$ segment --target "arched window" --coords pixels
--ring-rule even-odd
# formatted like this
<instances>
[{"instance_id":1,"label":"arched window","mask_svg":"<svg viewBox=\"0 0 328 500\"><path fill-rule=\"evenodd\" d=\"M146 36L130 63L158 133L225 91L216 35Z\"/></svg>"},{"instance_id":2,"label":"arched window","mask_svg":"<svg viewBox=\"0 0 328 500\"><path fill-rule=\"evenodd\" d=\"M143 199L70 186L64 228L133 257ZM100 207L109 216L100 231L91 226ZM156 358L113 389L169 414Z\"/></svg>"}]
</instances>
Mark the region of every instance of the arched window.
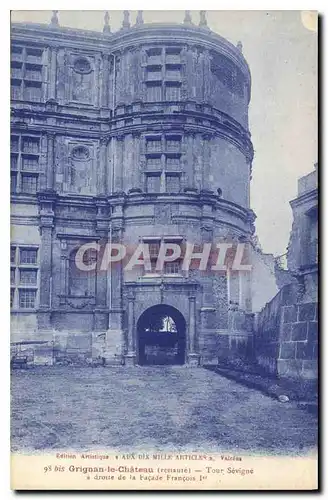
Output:
<instances>
[{"instance_id":1,"label":"arched window","mask_svg":"<svg viewBox=\"0 0 328 500\"><path fill-rule=\"evenodd\" d=\"M86 297L95 295L95 288L96 270L87 271L83 269L79 269L76 263L76 256L78 249L74 249L71 253L69 257L69 261L68 284L69 295L76 296L84 296ZM83 260L84 265L89 266L93 264L97 261L97 253L95 249L90 249L84 253Z\"/></svg>"}]
</instances>

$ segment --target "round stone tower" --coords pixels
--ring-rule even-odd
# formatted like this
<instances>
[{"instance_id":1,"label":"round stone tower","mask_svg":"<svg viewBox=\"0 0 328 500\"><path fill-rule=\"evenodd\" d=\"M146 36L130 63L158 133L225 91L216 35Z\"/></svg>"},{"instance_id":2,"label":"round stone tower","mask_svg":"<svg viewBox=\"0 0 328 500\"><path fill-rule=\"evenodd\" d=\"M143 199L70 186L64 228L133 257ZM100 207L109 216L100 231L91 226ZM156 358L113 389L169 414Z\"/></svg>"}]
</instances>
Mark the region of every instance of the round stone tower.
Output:
<instances>
[{"instance_id":1,"label":"round stone tower","mask_svg":"<svg viewBox=\"0 0 328 500\"><path fill-rule=\"evenodd\" d=\"M111 36L111 47L109 99L114 104L108 152L111 174L108 186L112 208L111 237L132 248L141 243L149 243L151 261L156 258L161 243L176 243L183 246L188 242L195 243L194 251L205 243L222 241L247 242L253 231L253 214L249 207L249 192L253 151L248 128L248 106L250 98L250 71L242 54L240 44L236 47L207 28L204 12L201 16L202 26L191 25L187 15L184 25L142 24L130 28L127 21L121 31ZM125 362L140 362L145 350L139 341L146 326L140 326L140 321L162 304L163 308L171 308L171 319L176 316L184 342L180 361L194 364L216 362L218 357L225 357L248 350L247 312L251 310L249 276L242 272L203 273L196 269L181 270L181 261L166 264L161 272L156 272L155 261L147 271L142 265L111 272L113 295L122 293L123 327L125 334ZM119 313L110 315L110 328L120 328Z\"/></svg>"}]
</instances>

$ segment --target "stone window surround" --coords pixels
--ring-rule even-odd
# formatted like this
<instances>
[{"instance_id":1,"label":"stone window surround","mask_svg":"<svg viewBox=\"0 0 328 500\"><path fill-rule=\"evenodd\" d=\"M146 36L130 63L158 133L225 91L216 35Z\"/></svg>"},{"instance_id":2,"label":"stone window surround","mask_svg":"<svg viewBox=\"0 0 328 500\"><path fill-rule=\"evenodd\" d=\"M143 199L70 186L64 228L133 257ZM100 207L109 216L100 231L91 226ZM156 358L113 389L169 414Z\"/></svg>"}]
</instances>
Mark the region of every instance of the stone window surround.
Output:
<instances>
[{"instance_id":1,"label":"stone window surround","mask_svg":"<svg viewBox=\"0 0 328 500\"><path fill-rule=\"evenodd\" d=\"M181 185L182 172L183 141L183 137L181 133L158 133L146 134L144 137L144 143L143 147L144 151L145 166L144 173L144 186L145 192L148 192L148 177L160 177L160 185L159 192L163 193L167 192L167 177L175 176L179 178L179 182ZM176 160L177 165L169 166L169 160L171 159ZM151 160L154 159L159 160L152 168L151 164ZM158 143L155 148L148 146L152 143ZM176 147L172 148L173 142L177 142ZM180 189L176 190L179 192L182 186L180 185Z\"/></svg>"},{"instance_id":2,"label":"stone window surround","mask_svg":"<svg viewBox=\"0 0 328 500\"><path fill-rule=\"evenodd\" d=\"M39 176L41 172L40 166L41 146L41 137L37 135L12 132L11 137L11 160L15 159L12 164L11 176L16 178L15 189L15 193L23 192L23 178L36 178L36 192L26 191L27 194L36 194L38 187ZM37 153L35 148L30 151L25 149L25 144L29 139L33 143L38 144L37 148L38 152ZM25 165L31 165L31 160L36 161L40 168L25 168ZM17 145L17 150L16 148L16 144L13 138L18 138Z\"/></svg>"},{"instance_id":3,"label":"stone window surround","mask_svg":"<svg viewBox=\"0 0 328 500\"><path fill-rule=\"evenodd\" d=\"M33 102L42 102L43 98L43 78L44 64L43 60L44 52L44 48L20 46L18 45L13 45L11 53L11 61L12 79L11 77L12 89L16 87L17 93L12 93L12 99L17 100L27 100ZM39 88L40 92L40 98L31 100L26 96L30 97L30 90L27 89Z\"/></svg>"},{"instance_id":4,"label":"stone window surround","mask_svg":"<svg viewBox=\"0 0 328 500\"><path fill-rule=\"evenodd\" d=\"M13 282L11 279L11 294L13 302L11 305L11 309L15 311L17 310L26 311L34 311L36 310L39 298L39 262L40 256L39 245L14 243L11 244L11 274L13 270ZM34 293L35 299L34 307L29 308L21 307L20 304L20 291L30 291ZM21 261L21 250L32 250L36 251L36 258L35 262L25 263ZM36 283L27 283L21 280L20 275L21 271L36 271Z\"/></svg>"},{"instance_id":5,"label":"stone window surround","mask_svg":"<svg viewBox=\"0 0 328 500\"><path fill-rule=\"evenodd\" d=\"M95 293L87 296L81 295L77 296L69 294L69 269L70 259L73 253L80 248L80 246L91 241L98 241L98 238L84 235L82 236L64 234L57 234L57 237L60 241L60 293L58 294L60 305L66 304L68 299L80 299L95 300L96 296L96 287L95 289ZM95 287L96 285L96 274L95 276Z\"/></svg>"},{"instance_id":6,"label":"stone window surround","mask_svg":"<svg viewBox=\"0 0 328 500\"><path fill-rule=\"evenodd\" d=\"M72 297L85 298L95 297L96 278L96 274L94 272L86 274L86 280L87 286L86 293L83 294L79 293L72 293L73 283L72 279L74 275L72 272L72 266L76 266L75 259L76 253L79 249L75 247L70 250L67 258L68 262L67 275L66 280L67 278L68 292L68 297ZM84 264L90 264L97 261L97 257L95 254L95 252L90 250L91 251L86 252L87 256L83 260Z\"/></svg>"},{"instance_id":7,"label":"stone window surround","mask_svg":"<svg viewBox=\"0 0 328 500\"><path fill-rule=\"evenodd\" d=\"M159 89L157 99L145 99L149 102L168 101L181 101L182 72L183 64L181 57L182 47L169 47L164 45L162 46L150 47L146 49L147 61L145 68L144 81L146 95L148 92L149 87L155 87ZM173 99L168 99L169 91L167 93L167 87L173 87L177 89L177 98Z\"/></svg>"},{"instance_id":8,"label":"stone window surround","mask_svg":"<svg viewBox=\"0 0 328 500\"><path fill-rule=\"evenodd\" d=\"M90 74L93 70L92 66L89 60L86 56L82 55L76 57L73 64L73 68L76 73L83 74ZM84 63L84 68L83 66Z\"/></svg>"},{"instance_id":9,"label":"stone window surround","mask_svg":"<svg viewBox=\"0 0 328 500\"><path fill-rule=\"evenodd\" d=\"M147 236L139 238L139 243L142 243L150 245L154 244L158 245L158 249L162 243L171 243L182 244L186 239L182 236L171 236ZM183 271L181 268L181 261L184 259L181 257L178 261L180 268L180 273L165 273L165 263L162 272L149 272L142 268L143 275L138 279L163 278L188 278L188 271ZM150 250L150 259L152 262L152 266L156 264L157 256L151 254L151 248Z\"/></svg>"}]
</instances>

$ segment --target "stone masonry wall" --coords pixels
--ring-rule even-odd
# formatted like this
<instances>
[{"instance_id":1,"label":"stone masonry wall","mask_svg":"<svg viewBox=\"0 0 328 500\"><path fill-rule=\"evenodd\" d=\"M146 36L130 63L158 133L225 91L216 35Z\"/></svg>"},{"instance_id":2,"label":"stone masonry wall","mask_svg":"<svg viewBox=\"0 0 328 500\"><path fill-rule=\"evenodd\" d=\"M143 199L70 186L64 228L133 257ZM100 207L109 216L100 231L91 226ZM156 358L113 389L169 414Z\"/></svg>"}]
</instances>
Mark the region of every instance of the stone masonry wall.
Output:
<instances>
[{"instance_id":1,"label":"stone masonry wall","mask_svg":"<svg viewBox=\"0 0 328 500\"><path fill-rule=\"evenodd\" d=\"M317 303L309 302L307 303L297 304L281 307L281 327L279 346L279 356L277 362L277 371L280 376L285 376L301 378L312 379L317 377L318 341L318 336Z\"/></svg>"},{"instance_id":2,"label":"stone masonry wall","mask_svg":"<svg viewBox=\"0 0 328 500\"><path fill-rule=\"evenodd\" d=\"M258 364L266 371L274 375L303 379L317 379L318 321L317 312L318 306L316 302L302 302L298 296L298 289L294 283L283 287L275 297L265 307L257 316L255 327L255 356Z\"/></svg>"}]
</instances>

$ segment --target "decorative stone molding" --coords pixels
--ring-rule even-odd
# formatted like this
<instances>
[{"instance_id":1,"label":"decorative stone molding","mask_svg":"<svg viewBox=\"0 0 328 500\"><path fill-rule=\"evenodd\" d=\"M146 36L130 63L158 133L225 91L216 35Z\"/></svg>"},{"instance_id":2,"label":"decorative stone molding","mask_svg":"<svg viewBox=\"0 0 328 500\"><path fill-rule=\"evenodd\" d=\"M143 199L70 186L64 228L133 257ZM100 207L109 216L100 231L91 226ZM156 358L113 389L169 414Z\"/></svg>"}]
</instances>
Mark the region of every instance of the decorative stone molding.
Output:
<instances>
[{"instance_id":1,"label":"decorative stone molding","mask_svg":"<svg viewBox=\"0 0 328 500\"><path fill-rule=\"evenodd\" d=\"M84 145L78 145L74 147L71 152L71 155L74 160L83 161L90 159L90 151L88 147Z\"/></svg>"},{"instance_id":2,"label":"decorative stone molding","mask_svg":"<svg viewBox=\"0 0 328 500\"><path fill-rule=\"evenodd\" d=\"M90 62L88 58L84 56L78 56L75 60L73 64L73 68L76 73L84 74L88 74L92 72L92 67Z\"/></svg>"}]
</instances>

